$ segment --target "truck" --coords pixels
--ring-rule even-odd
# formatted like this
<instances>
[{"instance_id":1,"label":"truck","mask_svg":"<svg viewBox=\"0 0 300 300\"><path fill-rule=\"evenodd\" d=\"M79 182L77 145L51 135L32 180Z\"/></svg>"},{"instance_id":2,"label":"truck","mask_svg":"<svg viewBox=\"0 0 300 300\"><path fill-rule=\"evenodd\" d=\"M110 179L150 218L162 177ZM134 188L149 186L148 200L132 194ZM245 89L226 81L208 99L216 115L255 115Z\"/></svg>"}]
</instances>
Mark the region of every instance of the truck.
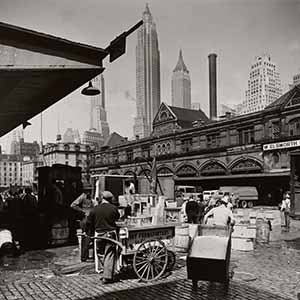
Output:
<instances>
[{"instance_id":1,"label":"truck","mask_svg":"<svg viewBox=\"0 0 300 300\"><path fill-rule=\"evenodd\" d=\"M221 186L219 189L219 195L229 195L232 201L232 204L237 207L246 208L252 208L258 201L258 192L256 187L252 186Z\"/></svg>"}]
</instances>

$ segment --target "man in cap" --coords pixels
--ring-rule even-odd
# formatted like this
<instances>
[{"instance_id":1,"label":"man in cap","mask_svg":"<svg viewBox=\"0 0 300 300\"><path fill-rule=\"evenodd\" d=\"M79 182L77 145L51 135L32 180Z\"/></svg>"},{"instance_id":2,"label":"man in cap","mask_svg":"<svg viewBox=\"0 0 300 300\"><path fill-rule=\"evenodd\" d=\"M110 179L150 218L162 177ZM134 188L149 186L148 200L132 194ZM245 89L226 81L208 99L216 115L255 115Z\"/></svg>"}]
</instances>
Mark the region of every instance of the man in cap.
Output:
<instances>
[{"instance_id":1,"label":"man in cap","mask_svg":"<svg viewBox=\"0 0 300 300\"><path fill-rule=\"evenodd\" d=\"M204 224L206 223L208 218L212 216L213 218L213 222L211 222L215 225L226 226L231 224L232 226L234 223L232 211L228 208L227 207L228 201L228 197L224 196L220 201L220 205L210 210L204 217Z\"/></svg>"},{"instance_id":2,"label":"man in cap","mask_svg":"<svg viewBox=\"0 0 300 300\"><path fill-rule=\"evenodd\" d=\"M115 204L114 197L112 193L108 191L104 191L102 194L102 200L100 204L93 208L88 216L86 225L88 235L94 235L95 231L98 236L102 236L107 237L113 239L117 239L117 227L116 222L121 217ZM117 250L115 245L110 242L106 242L102 245L104 249L103 276L103 283L112 283L115 279L114 274L117 257Z\"/></svg>"},{"instance_id":3,"label":"man in cap","mask_svg":"<svg viewBox=\"0 0 300 300\"><path fill-rule=\"evenodd\" d=\"M98 204L92 199L91 198L91 194L89 189L85 188L79 197L78 197L71 203L70 207L79 213L78 219L80 219L80 229L81 227L83 233L87 232L86 231L86 225L87 217L92 209L94 207ZM82 236L81 251L81 261L83 262L87 260L89 256L89 251L91 240L88 236Z\"/></svg>"}]
</instances>

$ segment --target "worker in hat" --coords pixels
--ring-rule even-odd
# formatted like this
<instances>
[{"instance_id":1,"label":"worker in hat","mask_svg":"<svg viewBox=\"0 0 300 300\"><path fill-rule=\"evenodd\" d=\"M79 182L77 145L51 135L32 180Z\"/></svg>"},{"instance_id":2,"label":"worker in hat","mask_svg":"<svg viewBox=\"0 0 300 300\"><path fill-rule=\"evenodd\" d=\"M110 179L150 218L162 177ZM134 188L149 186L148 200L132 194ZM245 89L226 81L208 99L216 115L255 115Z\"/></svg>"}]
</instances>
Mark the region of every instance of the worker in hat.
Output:
<instances>
[{"instance_id":1,"label":"worker in hat","mask_svg":"<svg viewBox=\"0 0 300 300\"><path fill-rule=\"evenodd\" d=\"M104 191L102 194L102 202L92 209L87 219L87 231L89 235L94 235L106 237L112 239L117 239L117 228L116 221L118 221L120 217L113 194L109 191ZM103 275L103 284L114 282L116 280L115 275L115 271L118 254L118 250L115 244L111 242L107 241L101 241L100 248L104 250Z\"/></svg>"},{"instance_id":2,"label":"worker in hat","mask_svg":"<svg viewBox=\"0 0 300 300\"><path fill-rule=\"evenodd\" d=\"M220 205L210 210L204 217L204 224L206 224L207 220L209 217L213 217L213 221L212 224L221 226L234 225L233 215L231 210L226 206L229 202L228 196L225 196L218 201L220 201Z\"/></svg>"},{"instance_id":3,"label":"worker in hat","mask_svg":"<svg viewBox=\"0 0 300 300\"><path fill-rule=\"evenodd\" d=\"M91 198L91 194L89 189L83 189L83 192L71 203L70 207L76 211L79 216L77 217L80 222L80 227L83 233L87 232L86 231L86 227L87 217L92 209L94 207L98 204ZM92 241L91 240L88 235L83 235L81 239L81 261L83 262L87 260L89 256L89 249Z\"/></svg>"}]
</instances>

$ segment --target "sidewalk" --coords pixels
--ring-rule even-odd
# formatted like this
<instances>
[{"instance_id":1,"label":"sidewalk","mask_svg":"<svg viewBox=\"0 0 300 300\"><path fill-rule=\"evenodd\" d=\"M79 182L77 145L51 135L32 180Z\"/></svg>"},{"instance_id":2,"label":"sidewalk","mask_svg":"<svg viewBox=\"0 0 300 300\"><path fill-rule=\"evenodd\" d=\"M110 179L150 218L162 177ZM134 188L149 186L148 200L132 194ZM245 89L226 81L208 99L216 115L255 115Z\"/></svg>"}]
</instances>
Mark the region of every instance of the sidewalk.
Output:
<instances>
[{"instance_id":1,"label":"sidewalk","mask_svg":"<svg viewBox=\"0 0 300 300\"><path fill-rule=\"evenodd\" d=\"M178 255L177 264L174 271L164 278L152 283L141 283L135 278L124 278L119 282L112 285L102 285L100 280L101 276L95 273L93 263L79 263L78 249L74 246L51 249L44 251L34 251L26 253L16 260L5 262L9 265L0 267L0 300L35 299L126 299L134 300L148 299L226 299L276 299L280 300L289 299L297 299L297 293L300 293L300 221L292 220L290 233L282 232L280 240L262 246L258 245L255 250L250 252L232 251L231 260L231 268L234 272L228 291L220 284L201 282L197 291L193 290L191 282L187 279L184 255Z\"/></svg>"}]
</instances>

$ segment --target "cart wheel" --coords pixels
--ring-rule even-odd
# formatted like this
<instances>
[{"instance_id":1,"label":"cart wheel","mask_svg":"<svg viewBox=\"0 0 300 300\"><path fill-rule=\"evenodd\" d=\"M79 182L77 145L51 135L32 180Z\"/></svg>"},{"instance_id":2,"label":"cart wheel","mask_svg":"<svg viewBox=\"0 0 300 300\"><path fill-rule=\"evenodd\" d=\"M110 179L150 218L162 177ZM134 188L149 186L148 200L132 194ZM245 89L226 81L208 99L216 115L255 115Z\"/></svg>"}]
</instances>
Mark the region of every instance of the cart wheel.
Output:
<instances>
[{"instance_id":1,"label":"cart wheel","mask_svg":"<svg viewBox=\"0 0 300 300\"><path fill-rule=\"evenodd\" d=\"M162 241L155 239L150 239L152 240L147 240L141 243L137 249L134 255L133 262L133 267L136 274L141 280L146 281L152 281L157 279L165 272L168 262L168 251L166 247Z\"/></svg>"},{"instance_id":2,"label":"cart wheel","mask_svg":"<svg viewBox=\"0 0 300 300\"><path fill-rule=\"evenodd\" d=\"M247 208L247 201L243 200L241 203L241 207L243 208Z\"/></svg>"},{"instance_id":3,"label":"cart wheel","mask_svg":"<svg viewBox=\"0 0 300 300\"><path fill-rule=\"evenodd\" d=\"M169 250L167 250L168 257L167 268L166 266L166 271L171 271L173 268L175 264L176 260L176 256L174 252Z\"/></svg>"}]
</instances>

